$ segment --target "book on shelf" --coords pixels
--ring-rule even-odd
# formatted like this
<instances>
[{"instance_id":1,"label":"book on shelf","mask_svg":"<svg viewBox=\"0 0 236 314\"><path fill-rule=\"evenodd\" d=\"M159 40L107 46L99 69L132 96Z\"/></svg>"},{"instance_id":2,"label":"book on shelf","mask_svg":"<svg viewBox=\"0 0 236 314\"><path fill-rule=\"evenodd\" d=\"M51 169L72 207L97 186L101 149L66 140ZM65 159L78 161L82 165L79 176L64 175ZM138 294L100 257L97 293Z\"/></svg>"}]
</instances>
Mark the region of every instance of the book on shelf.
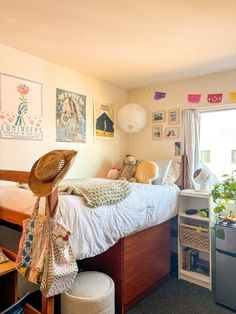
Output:
<instances>
[{"instance_id":1,"label":"book on shelf","mask_svg":"<svg viewBox=\"0 0 236 314\"><path fill-rule=\"evenodd\" d=\"M199 258L199 250L187 247L183 249L182 254L182 267L184 270L196 272L209 276L209 262Z\"/></svg>"}]
</instances>

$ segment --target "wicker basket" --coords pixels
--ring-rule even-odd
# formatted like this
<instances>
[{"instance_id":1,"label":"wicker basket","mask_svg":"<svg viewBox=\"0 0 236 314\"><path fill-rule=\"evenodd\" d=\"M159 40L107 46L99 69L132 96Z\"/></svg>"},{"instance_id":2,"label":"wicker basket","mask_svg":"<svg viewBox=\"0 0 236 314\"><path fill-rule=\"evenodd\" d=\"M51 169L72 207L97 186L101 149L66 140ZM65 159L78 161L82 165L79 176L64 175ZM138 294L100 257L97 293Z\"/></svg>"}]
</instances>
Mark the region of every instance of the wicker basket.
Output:
<instances>
[{"instance_id":1,"label":"wicker basket","mask_svg":"<svg viewBox=\"0 0 236 314\"><path fill-rule=\"evenodd\" d=\"M181 245L188 246L198 249L203 250L209 250L209 230L204 228L200 227L201 229L199 231L199 227L186 224L180 223L180 241Z\"/></svg>"}]
</instances>

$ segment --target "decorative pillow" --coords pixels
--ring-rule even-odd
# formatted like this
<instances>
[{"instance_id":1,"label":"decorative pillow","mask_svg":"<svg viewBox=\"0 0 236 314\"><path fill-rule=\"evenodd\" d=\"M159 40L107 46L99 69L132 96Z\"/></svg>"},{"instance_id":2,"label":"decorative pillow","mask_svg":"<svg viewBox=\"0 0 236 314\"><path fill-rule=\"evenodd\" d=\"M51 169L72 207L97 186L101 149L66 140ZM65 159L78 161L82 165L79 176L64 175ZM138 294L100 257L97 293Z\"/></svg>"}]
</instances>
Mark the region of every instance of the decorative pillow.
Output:
<instances>
[{"instance_id":1,"label":"decorative pillow","mask_svg":"<svg viewBox=\"0 0 236 314\"><path fill-rule=\"evenodd\" d=\"M181 164L176 162L172 162L172 163L167 175L163 181L163 184L171 184L175 183L178 179L181 173Z\"/></svg>"},{"instance_id":2,"label":"decorative pillow","mask_svg":"<svg viewBox=\"0 0 236 314\"><path fill-rule=\"evenodd\" d=\"M136 178L138 183L141 183L148 184L152 183L152 180L156 179L158 176L158 165L155 163L151 161L143 161L138 165L135 177Z\"/></svg>"},{"instance_id":3,"label":"decorative pillow","mask_svg":"<svg viewBox=\"0 0 236 314\"><path fill-rule=\"evenodd\" d=\"M168 173L172 163L172 160L170 159L156 159L151 161L155 162L159 167L159 171L158 178L151 183L153 184L163 184L163 179L164 181Z\"/></svg>"}]
</instances>

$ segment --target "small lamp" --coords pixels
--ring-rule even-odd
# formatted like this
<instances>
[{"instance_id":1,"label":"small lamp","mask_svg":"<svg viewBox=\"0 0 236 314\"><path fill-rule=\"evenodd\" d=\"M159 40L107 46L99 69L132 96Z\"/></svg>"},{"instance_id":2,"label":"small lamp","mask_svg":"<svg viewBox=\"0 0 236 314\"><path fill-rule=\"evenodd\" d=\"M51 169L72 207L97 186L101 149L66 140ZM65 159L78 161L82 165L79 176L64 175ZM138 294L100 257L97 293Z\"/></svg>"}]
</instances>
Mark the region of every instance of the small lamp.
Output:
<instances>
[{"instance_id":1,"label":"small lamp","mask_svg":"<svg viewBox=\"0 0 236 314\"><path fill-rule=\"evenodd\" d=\"M194 173L193 178L195 182L199 185L199 189L197 189L195 190L200 192L203 191L203 192L208 190L209 188L210 174L208 170L204 168L198 168Z\"/></svg>"},{"instance_id":2,"label":"small lamp","mask_svg":"<svg viewBox=\"0 0 236 314\"><path fill-rule=\"evenodd\" d=\"M142 106L132 103L131 103L124 105L119 111L117 117L117 121L120 128L124 131L128 133L134 133L138 132L145 126L147 118L146 113L146 112Z\"/></svg>"}]
</instances>

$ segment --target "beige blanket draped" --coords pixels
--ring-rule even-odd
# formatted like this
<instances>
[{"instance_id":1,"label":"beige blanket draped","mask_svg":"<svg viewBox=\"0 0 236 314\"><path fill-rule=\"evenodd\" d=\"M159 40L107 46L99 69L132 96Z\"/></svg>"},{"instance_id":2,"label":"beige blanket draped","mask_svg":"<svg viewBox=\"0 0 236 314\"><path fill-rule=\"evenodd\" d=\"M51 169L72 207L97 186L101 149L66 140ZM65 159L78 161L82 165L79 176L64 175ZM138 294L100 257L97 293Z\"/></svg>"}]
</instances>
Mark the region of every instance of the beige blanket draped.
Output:
<instances>
[{"instance_id":1,"label":"beige blanket draped","mask_svg":"<svg viewBox=\"0 0 236 314\"><path fill-rule=\"evenodd\" d=\"M80 196L83 200L86 206L91 207L96 207L104 205L109 205L117 203L121 201L127 197L131 191L131 188L128 181L124 180L108 181L102 181L90 179L70 179L62 181L58 189L59 194L70 194Z\"/></svg>"}]
</instances>

